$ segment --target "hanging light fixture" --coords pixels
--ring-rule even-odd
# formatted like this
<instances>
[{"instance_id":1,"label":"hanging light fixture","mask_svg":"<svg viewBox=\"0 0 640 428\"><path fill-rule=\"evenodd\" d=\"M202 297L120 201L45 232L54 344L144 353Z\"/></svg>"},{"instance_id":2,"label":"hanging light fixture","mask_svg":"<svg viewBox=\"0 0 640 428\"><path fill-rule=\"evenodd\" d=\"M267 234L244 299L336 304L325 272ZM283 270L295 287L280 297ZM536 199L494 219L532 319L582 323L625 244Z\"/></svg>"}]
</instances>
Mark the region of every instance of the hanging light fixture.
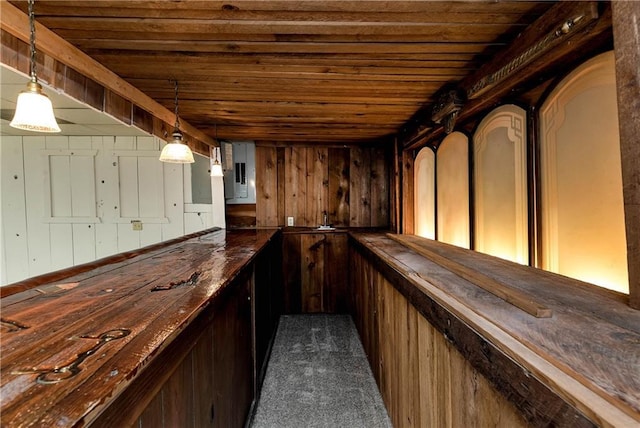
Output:
<instances>
[{"instance_id":1,"label":"hanging light fixture","mask_svg":"<svg viewBox=\"0 0 640 428\"><path fill-rule=\"evenodd\" d=\"M194 159L192 151L184 142L182 138L182 134L179 129L178 102L178 84L177 80L174 80L175 90L175 96L174 100L175 106L175 121L174 130L172 135L173 141L165 145L161 153L159 160L163 162L176 163L193 163Z\"/></svg>"},{"instance_id":2,"label":"hanging light fixture","mask_svg":"<svg viewBox=\"0 0 640 428\"><path fill-rule=\"evenodd\" d=\"M210 175L213 177L223 177L224 175L222 166L218 157L218 155L220 148L214 147L213 146L212 151L214 156L212 160L211 167L211 171Z\"/></svg>"},{"instance_id":3,"label":"hanging light fixture","mask_svg":"<svg viewBox=\"0 0 640 428\"><path fill-rule=\"evenodd\" d=\"M10 125L15 128L24 130L41 132L54 133L61 131L54 116L52 104L50 100L42 91L42 86L37 82L35 54L35 35L34 0L29 0L28 5L28 11L30 27L30 80L27 85L27 89L18 95L15 113Z\"/></svg>"},{"instance_id":4,"label":"hanging light fixture","mask_svg":"<svg viewBox=\"0 0 640 428\"><path fill-rule=\"evenodd\" d=\"M210 175L213 177L223 177L224 175L223 171L222 166L218 157L218 155L220 152L220 147L212 147L211 152L212 150L212 159L210 171ZM215 124L215 140L218 141L217 136L217 124Z\"/></svg>"}]
</instances>

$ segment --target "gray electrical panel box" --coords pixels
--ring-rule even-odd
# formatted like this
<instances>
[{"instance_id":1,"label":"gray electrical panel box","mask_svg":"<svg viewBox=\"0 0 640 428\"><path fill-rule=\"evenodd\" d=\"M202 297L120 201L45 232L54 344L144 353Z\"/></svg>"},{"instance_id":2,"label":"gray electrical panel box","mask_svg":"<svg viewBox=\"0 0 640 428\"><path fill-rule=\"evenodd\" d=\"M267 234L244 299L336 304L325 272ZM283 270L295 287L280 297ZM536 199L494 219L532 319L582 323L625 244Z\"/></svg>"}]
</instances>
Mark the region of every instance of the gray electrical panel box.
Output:
<instances>
[{"instance_id":1,"label":"gray electrical panel box","mask_svg":"<svg viewBox=\"0 0 640 428\"><path fill-rule=\"evenodd\" d=\"M236 204L255 203L255 145L251 142L224 142L222 145L224 174L225 196L226 202L230 204Z\"/></svg>"}]
</instances>

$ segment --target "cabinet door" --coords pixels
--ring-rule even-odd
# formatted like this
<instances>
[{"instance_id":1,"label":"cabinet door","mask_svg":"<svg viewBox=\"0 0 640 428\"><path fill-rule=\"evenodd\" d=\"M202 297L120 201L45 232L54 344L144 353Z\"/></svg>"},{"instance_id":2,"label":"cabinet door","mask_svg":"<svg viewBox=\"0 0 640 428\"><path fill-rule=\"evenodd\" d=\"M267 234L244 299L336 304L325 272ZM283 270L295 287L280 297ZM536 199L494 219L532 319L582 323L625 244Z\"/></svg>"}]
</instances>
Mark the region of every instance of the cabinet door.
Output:
<instances>
[{"instance_id":1,"label":"cabinet door","mask_svg":"<svg viewBox=\"0 0 640 428\"><path fill-rule=\"evenodd\" d=\"M251 275L247 274L238 280L238 284L234 284L226 296L220 296L224 301L219 307L213 321L213 374L214 406L212 410L214 427L242 427L253 399L253 370L250 291Z\"/></svg>"},{"instance_id":2,"label":"cabinet door","mask_svg":"<svg viewBox=\"0 0 640 428\"><path fill-rule=\"evenodd\" d=\"M299 234L285 234L283 241L284 313L349 313L349 306L348 273L349 269L348 256L348 235L344 233L303 233Z\"/></svg>"},{"instance_id":3,"label":"cabinet door","mask_svg":"<svg viewBox=\"0 0 640 428\"><path fill-rule=\"evenodd\" d=\"M302 252L301 257L301 291L302 313L317 313L324 312L324 300L325 272L325 245L327 238L325 234L304 234L301 238L301 248Z\"/></svg>"},{"instance_id":4,"label":"cabinet door","mask_svg":"<svg viewBox=\"0 0 640 428\"><path fill-rule=\"evenodd\" d=\"M325 249L325 272L323 304L323 311L329 313L336 313L347 314L350 310L350 292L348 288L349 261L348 242L348 235L343 233L326 234Z\"/></svg>"}]
</instances>

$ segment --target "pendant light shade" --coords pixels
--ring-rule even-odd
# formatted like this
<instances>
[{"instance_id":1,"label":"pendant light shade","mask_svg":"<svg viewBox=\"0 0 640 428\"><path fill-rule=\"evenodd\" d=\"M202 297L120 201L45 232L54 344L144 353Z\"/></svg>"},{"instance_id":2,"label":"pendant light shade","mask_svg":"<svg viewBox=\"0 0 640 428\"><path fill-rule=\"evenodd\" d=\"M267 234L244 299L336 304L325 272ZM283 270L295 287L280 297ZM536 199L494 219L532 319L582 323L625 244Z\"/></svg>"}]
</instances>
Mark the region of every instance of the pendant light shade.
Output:
<instances>
[{"instance_id":1,"label":"pendant light shade","mask_svg":"<svg viewBox=\"0 0 640 428\"><path fill-rule=\"evenodd\" d=\"M213 177L223 177L224 175L222 166L218 157L218 154L220 149L216 147L213 147L212 150L214 156L211 162L210 175Z\"/></svg>"},{"instance_id":2,"label":"pendant light shade","mask_svg":"<svg viewBox=\"0 0 640 428\"><path fill-rule=\"evenodd\" d=\"M15 114L10 124L11 127L24 130L41 132L54 133L61 131L57 123L55 118L51 101L42 91L42 86L38 83L37 79L35 63L35 28L33 6L35 0L29 0L30 44L30 80L27 85L27 89L19 94L17 101Z\"/></svg>"},{"instance_id":3,"label":"pendant light shade","mask_svg":"<svg viewBox=\"0 0 640 428\"><path fill-rule=\"evenodd\" d=\"M159 160L163 162L174 163L194 163L194 157L190 148L183 142L182 135L179 129L178 102L178 82L174 80L175 88L175 117L176 121L174 126L173 141L165 145L161 153Z\"/></svg>"},{"instance_id":4,"label":"pendant light shade","mask_svg":"<svg viewBox=\"0 0 640 428\"><path fill-rule=\"evenodd\" d=\"M171 142L165 145L161 153L159 160L163 162L176 163L193 163L195 160L192 152L188 146L182 141L182 135L179 131L173 133L174 140Z\"/></svg>"}]
</instances>

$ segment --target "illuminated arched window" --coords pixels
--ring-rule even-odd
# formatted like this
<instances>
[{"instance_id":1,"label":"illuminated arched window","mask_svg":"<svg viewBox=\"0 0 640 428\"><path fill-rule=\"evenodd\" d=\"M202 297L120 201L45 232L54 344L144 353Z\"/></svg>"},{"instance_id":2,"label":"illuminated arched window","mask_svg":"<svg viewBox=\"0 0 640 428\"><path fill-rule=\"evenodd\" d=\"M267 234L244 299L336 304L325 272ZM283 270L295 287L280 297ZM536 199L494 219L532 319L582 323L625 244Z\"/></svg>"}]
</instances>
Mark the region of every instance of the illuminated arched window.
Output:
<instances>
[{"instance_id":1,"label":"illuminated arched window","mask_svg":"<svg viewBox=\"0 0 640 428\"><path fill-rule=\"evenodd\" d=\"M415 234L435 240L435 154L433 150L429 148L423 148L416 157L414 165L414 181L415 219Z\"/></svg>"},{"instance_id":2,"label":"illuminated arched window","mask_svg":"<svg viewBox=\"0 0 640 428\"><path fill-rule=\"evenodd\" d=\"M470 243L469 212L468 138L460 132L453 132L444 139L437 151L437 220L438 240L469 249Z\"/></svg>"},{"instance_id":3,"label":"illuminated arched window","mask_svg":"<svg viewBox=\"0 0 640 428\"><path fill-rule=\"evenodd\" d=\"M580 66L564 79L550 95L540 110L541 164L542 268L609 288L628 293L626 246L615 78L615 67L613 51L598 56Z\"/></svg>"},{"instance_id":4,"label":"illuminated arched window","mask_svg":"<svg viewBox=\"0 0 640 428\"><path fill-rule=\"evenodd\" d=\"M504 105L494 110L485 117L478 127L473 140L474 151L475 243L475 249L482 252L523 264L528 264L528 234L526 156L526 111L516 105Z\"/></svg>"}]
</instances>

